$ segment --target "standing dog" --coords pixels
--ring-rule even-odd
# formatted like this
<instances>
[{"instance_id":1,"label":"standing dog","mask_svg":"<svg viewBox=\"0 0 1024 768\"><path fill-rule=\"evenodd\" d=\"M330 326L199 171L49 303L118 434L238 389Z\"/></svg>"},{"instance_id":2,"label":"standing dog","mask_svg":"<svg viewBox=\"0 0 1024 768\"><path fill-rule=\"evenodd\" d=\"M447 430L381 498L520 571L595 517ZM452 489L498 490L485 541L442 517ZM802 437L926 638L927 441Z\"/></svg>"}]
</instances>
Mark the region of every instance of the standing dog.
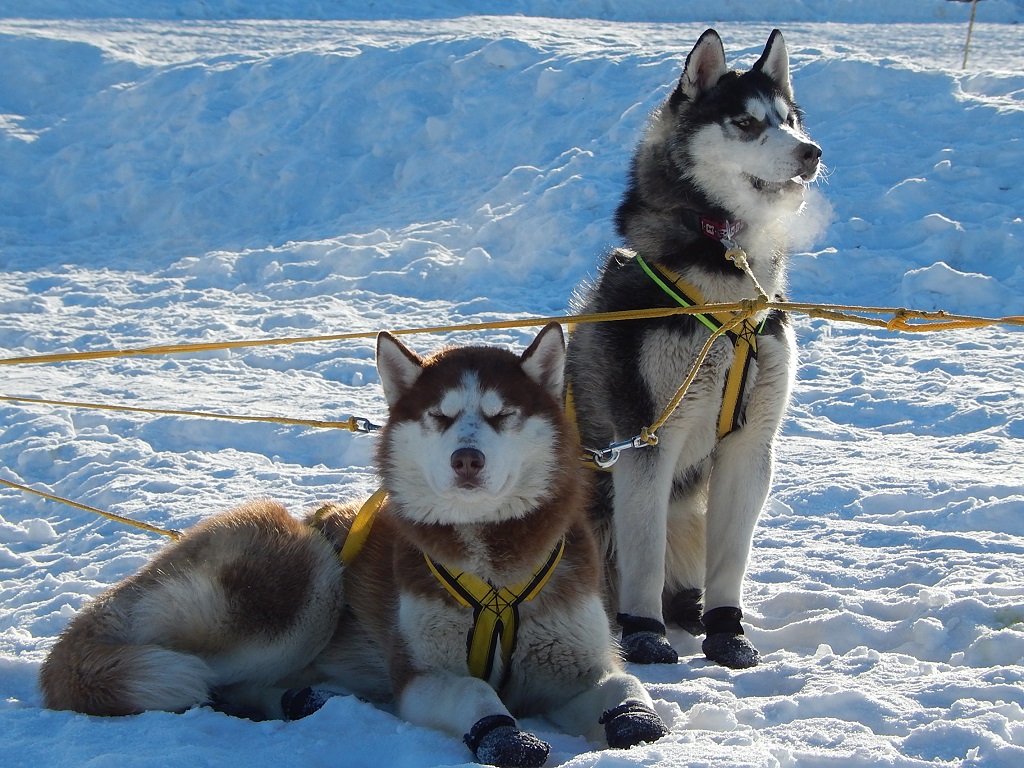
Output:
<instances>
[{"instance_id":1,"label":"standing dog","mask_svg":"<svg viewBox=\"0 0 1024 768\"><path fill-rule=\"evenodd\" d=\"M544 715L564 729L589 735L600 723L609 746L624 748L662 737L666 730L641 682L623 672L602 599L598 548L587 518L578 443L560 408L565 350L559 325L548 325L522 355L487 347L454 347L423 360L387 333L378 337L378 368L390 413L376 455L387 495L381 505L328 504L300 523L274 502L254 501L198 525L134 575L101 596L72 619L40 669L46 706L100 715L125 715L152 709L179 711L208 702L227 712L256 717L299 717L316 710L327 694L306 686L319 686L394 705L405 720L463 736L478 761L499 766L541 766L549 745L517 727L514 716Z\"/></svg>"},{"instance_id":2,"label":"standing dog","mask_svg":"<svg viewBox=\"0 0 1024 768\"><path fill-rule=\"evenodd\" d=\"M626 659L640 663L676 663L678 656L666 638L666 619L696 634L707 631L702 650L711 661L738 669L758 664L759 654L742 632L741 592L755 524L771 484L773 442L790 395L795 356L793 332L784 313L763 311L742 332L718 339L674 417L660 429L658 445L623 452L608 478L600 480L596 517L609 549L610 589L616 597ZM821 150L804 131L790 81L788 54L780 31L773 31L758 61L748 72L729 71L720 35L707 29L689 55L677 86L652 116L633 158L628 189L617 211L616 225L629 250L617 250L609 256L595 285L583 290L574 307L583 313L727 302L756 298L754 282L724 257L728 247L745 250L754 275L769 297L780 298L784 287L786 234L781 218L802 208L804 185L818 174ZM580 325L570 340L567 368L583 445L597 449L637 436L659 416L683 381L711 332L725 319L706 314Z\"/></svg>"}]
</instances>

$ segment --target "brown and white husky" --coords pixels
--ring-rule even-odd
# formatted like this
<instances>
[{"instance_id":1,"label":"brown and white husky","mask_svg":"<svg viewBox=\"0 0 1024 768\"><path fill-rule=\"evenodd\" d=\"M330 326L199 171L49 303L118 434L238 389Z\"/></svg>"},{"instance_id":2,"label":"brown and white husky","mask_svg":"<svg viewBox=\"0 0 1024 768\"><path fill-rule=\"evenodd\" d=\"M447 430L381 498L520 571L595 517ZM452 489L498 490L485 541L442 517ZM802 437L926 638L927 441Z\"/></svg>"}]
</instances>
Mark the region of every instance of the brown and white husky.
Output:
<instances>
[{"instance_id":1,"label":"brown and white husky","mask_svg":"<svg viewBox=\"0 0 1024 768\"><path fill-rule=\"evenodd\" d=\"M565 731L604 737L610 746L623 748L658 739L667 732L641 682L623 671L600 592L600 558L585 514L585 470L579 467L577 440L560 407L565 343L559 325L550 324L521 356L492 347L456 347L422 359L386 332L378 336L377 365L390 413L376 452L386 498L376 505L328 504L300 521L275 502L254 501L201 523L157 555L151 563L92 602L69 623L41 668L41 685L47 706L97 715L126 715L152 709L178 711L204 704L253 717L297 718L316 710L330 692L353 694L394 707L404 720L462 736L478 761L499 766L541 766L549 745L517 727L515 716L543 715Z\"/></svg>"}]
</instances>

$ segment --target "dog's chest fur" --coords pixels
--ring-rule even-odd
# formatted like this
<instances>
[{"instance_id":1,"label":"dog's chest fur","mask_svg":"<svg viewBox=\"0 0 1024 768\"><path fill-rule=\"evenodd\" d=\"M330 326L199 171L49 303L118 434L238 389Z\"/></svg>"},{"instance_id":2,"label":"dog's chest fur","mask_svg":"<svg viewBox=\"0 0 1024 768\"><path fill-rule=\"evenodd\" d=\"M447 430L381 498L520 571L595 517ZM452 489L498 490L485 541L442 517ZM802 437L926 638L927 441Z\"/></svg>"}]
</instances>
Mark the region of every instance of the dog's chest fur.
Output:
<instances>
[{"instance_id":1,"label":"dog's chest fur","mask_svg":"<svg viewBox=\"0 0 1024 768\"><path fill-rule=\"evenodd\" d=\"M417 524L401 518L391 501L381 510L365 545L345 573L346 633L359 632L385 662L387 680L370 681L368 696L390 687L388 698L398 695L413 676L425 670L445 670L460 677L467 674L467 639L473 627L473 611L457 603L430 571L423 553L455 572L467 570L499 587L527 580L563 535L566 541L565 550L550 580L535 598L518 606L520 626L508 673L498 661L488 681L495 686L504 678L502 697L515 713L541 712L564 698L566 688L594 683L589 678L591 667L607 667L611 647L607 641L607 617L600 596L599 556L593 534L586 523L578 500L556 497L549 508L542 507L527 518L493 525L451 526ZM366 679L365 669L355 670L365 653L349 644L330 647L320 662L338 677L343 669L347 679ZM356 508L338 505L330 514L321 514L319 525L336 542L344 541ZM580 514L564 514L575 506ZM596 633L603 642L593 642Z\"/></svg>"}]
</instances>

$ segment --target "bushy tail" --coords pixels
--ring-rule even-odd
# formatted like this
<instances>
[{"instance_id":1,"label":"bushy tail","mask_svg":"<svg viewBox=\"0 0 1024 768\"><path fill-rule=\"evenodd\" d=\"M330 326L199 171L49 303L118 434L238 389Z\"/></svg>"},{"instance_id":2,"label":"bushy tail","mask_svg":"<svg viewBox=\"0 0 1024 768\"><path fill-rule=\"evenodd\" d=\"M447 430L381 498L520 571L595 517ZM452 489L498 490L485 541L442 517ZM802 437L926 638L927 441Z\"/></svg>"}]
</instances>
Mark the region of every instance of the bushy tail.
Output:
<instances>
[{"instance_id":1,"label":"bushy tail","mask_svg":"<svg viewBox=\"0 0 1024 768\"><path fill-rule=\"evenodd\" d=\"M146 710L182 711L207 701L214 674L207 664L195 655L173 651L155 645L136 645L77 639L73 644L62 637L41 667L40 680L45 705L51 709L76 711L91 715L116 716L136 714Z\"/></svg>"}]
</instances>

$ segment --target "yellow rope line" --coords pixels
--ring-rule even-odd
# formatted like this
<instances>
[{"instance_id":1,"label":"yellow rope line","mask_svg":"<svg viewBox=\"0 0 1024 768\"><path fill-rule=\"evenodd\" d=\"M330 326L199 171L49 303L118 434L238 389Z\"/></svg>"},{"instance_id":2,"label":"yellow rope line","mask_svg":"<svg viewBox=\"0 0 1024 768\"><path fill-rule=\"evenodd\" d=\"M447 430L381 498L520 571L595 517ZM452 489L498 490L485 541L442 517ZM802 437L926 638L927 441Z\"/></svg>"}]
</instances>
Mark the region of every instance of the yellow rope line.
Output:
<instances>
[{"instance_id":1,"label":"yellow rope line","mask_svg":"<svg viewBox=\"0 0 1024 768\"><path fill-rule=\"evenodd\" d=\"M749 315L740 315L728 323L724 324L711 334L700 351L686 378L661 415L652 425L641 430L641 439L650 446L656 445L658 440L656 433L668 420L678 407L690 387L713 344L718 338L740 326Z\"/></svg>"},{"instance_id":2,"label":"yellow rope line","mask_svg":"<svg viewBox=\"0 0 1024 768\"><path fill-rule=\"evenodd\" d=\"M812 317L848 321L896 331L913 332L939 331L1000 325L1024 326L1024 315L993 318L953 315L945 312L871 307L769 301L757 307L805 314ZM174 354L282 345L375 338L378 330L328 335L162 345L138 348L32 355L0 359L0 365L35 364ZM605 322L666 317L671 315L716 312L743 312L749 309L750 301L687 307L672 307L589 314L526 318L519 320L492 321L392 330L393 335L427 334L467 331L512 329L541 326L553 321L565 324ZM889 314L894 316L890 322L862 317L862 315ZM924 321L913 325L908 320Z\"/></svg>"},{"instance_id":3,"label":"yellow rope line","mask_svg":"<svg viewBox=\"0 0 1024 768\"><path fill-rule=\"evenodd\" d=\"M651 426L642 428L638 437L644 443L650 446L656 445L658 441L657 432L669 419L679 406L709 352L712 345L720 336L739 327L747 319L765 309L785 309L791 312L802 312L814 317L860 323L893 331L922 332L980 328L998 324L1024 325L1024 317L1013 316L996 319L950 315L942 311L932 312L902 309L865 308L774 302L768 299L745 263L737 262L738 266L753 279L761 298L742 302L738 305L706 305L702 309L738 306L733 319L711 334L698 354L686 378L660 416ZM893 313L893 319L886 321L881 319L867 318L851 314L848 310L864 312ZM925 323L910 324L909 319L925 320Z\"/></svg>"},{"instance_id":4,"label":"yellow rope line","mask_svg":"<svg viewBox=\"0 0 1024 768\"><path fill-rule=\"evenodd\" d=\"M365 431L360 426L360 420L353 416L344 421L335 421L315 420L279 417L246 416L196 411L145 408L105 404L0 395L0 401L42 404L69 407L159 415L168 415L210 418L251 422L257 422L325 428L340 428L355 432Z\"/></svg>"},{"instance_id":5,"label":"yellow rope line","mask_svg":"<svg viewBox=\"0 0 1024 768\"><path fill-rule=\"evenodd\" d=\"M711 312L732 312L736 317L709 337L687 377L660 417L649 427L642 430L640 440L648 445L657 445L657 432L677 409L715 340L759 311L771 309L804 314L812 318L852 322L893 331L912 333L980 328L1001 325L1024 327L1024 315L993 318L953 315L945 312L856 306L809 304L770 301L763 293L758 299L733 303L561 316L393 330L394 335L535 327L551 322L572 323L609 322ZM292 344L374 338L377 331L368 331L308 337L290 337L255 340L164 345L122 350L113 349L84 352L36 355L0 359L0 365L34 364L182 353ZM179 415L330 428L345 428L351 431L365 431L368 422L352 417L344 422L248 416L164 409L150 409L79 402L0 396L0 400L165 415ZM5 480L0 479L2 485L100 515L109 519L176 539L181 535L179 531L164 529ZM891 314L891 320L864 317L864 315Z\"/></svg>"},{"instance_id":6,"label":"yellow rope line","mask_svg":"<svg viewBox=\"0 0 1024 768\"><path fill-rule=\"evenodd\" d=\"M76 508L94 513L115 521L151 532L166 536L176 540L181 537L181 532L169 529L163 529L152 525L86 505L23 485L2 479L0 479L0 484L24 492L42 497L46 499L63 503Z\"/></svg>"},{"instance_id":7,"label":"yellow rope line","mask_svg":"<svg viewBox=\"0 0 1024 768\"><path fill-rule=\"evenodd\" d=\"M34 355L10 358L0 358L0 365L32 364L91 360L139 356L160 355L306 343L368 339L376 338L378 330L303 337L289 337L221 342L206 342L163 345L121 350L113 349L79 352ZM552 322L591 322L662 317L675 312L670 308L606 313L593 315L569 316L557 316L516 320L478 322L418 328L390 330L393 335L429 334L460 331L509 329L540 326Z\"/></svg>"}]
</instances>

